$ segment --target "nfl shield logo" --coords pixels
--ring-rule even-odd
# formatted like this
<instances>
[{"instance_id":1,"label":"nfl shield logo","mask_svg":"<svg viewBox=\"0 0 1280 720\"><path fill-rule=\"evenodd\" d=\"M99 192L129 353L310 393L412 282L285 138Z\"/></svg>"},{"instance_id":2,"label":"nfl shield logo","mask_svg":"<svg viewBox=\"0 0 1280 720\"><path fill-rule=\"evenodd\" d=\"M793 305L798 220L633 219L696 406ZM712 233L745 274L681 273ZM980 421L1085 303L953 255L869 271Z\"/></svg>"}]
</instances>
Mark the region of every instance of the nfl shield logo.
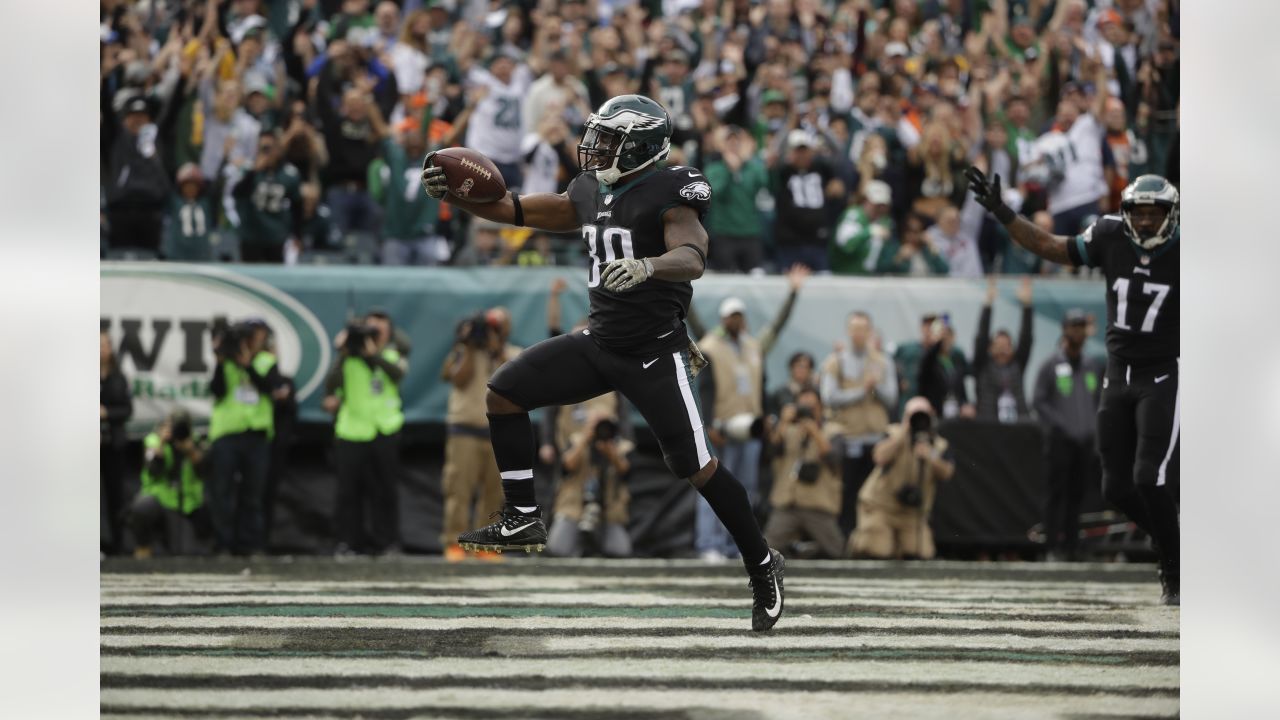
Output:
<instances>
[{"instance_id":1,"label":"nfl shield logo","mask_svg":"<svg viewBox=\"0 0 1280 720\"><path fill-rule=\"evenodd\" d=\"M1141 264L1145 266L1150 264L1150 256L1146 255L1141 255L1140 260Z\"/></svg>"}]
</instances>

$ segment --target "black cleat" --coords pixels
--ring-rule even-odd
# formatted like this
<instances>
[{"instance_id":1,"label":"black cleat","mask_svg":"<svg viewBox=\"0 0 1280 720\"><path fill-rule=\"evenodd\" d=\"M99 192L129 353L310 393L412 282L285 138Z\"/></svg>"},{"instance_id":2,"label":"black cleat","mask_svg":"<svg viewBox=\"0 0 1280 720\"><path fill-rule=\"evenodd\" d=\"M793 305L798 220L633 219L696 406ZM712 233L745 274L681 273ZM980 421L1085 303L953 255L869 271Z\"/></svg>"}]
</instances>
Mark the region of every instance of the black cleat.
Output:
<instances>
[{"instance_id":1,"label":"black cleat","mask_svg":"<svg viewBox=\"0 0 1280 720\"><path fill-rule=\"evenodd\" d=\"M1159 576L1162 588L1161 603L1167 606L1171 606L1180 607L1180 578L1178 573L1174 572L1172 573L1168 572L1162 567L1159 571Z\"/></svg>"},{"instance_id":2,"label":"black cleat","mask_svg":"<svg viewBox=\"0 0 1280 720\"><path fill-rule=\"evenodd\" d=\"M490 519L497 517L497 521L485 527L463 533L458 538L458 544L464 549L474 551L490 551L500 553L507 550L523 550L527 552L543 551L547 540L547 530L541 518L536 515L526 515L509 509L505 509L491 514Z\"/></svg>"},{"instance_id":3,"label":"black cleat","mask_svg":"<svg viewBox=\"0 0 1280 720\"><path fill-rule=\"evenodd\" d=\"M770 549L770 561L766 566L762 566L759 573L749 573L749 585L753 593L752 629L757 632L771 629L781 616L783 609L783 588L785 557L775 550Z\"/></svg>"}]
</instances>

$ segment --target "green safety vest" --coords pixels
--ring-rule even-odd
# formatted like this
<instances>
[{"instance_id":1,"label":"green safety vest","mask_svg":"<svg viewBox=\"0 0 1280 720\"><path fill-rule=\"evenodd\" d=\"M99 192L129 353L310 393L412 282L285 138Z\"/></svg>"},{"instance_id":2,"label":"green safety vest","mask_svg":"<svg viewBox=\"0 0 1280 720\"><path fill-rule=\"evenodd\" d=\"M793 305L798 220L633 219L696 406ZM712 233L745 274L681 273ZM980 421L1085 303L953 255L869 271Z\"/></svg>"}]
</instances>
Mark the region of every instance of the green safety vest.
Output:
<instances>
[{"instance_id":1,"label":"green safety vest","mask_svg":"<svg viewBox=\"0 0 1280 720\"><path fill-rule=\"evenodd\" d=\"M335 428L335 436L343 440L353 442L371 442L378 434L389 435L399 431L405 422L398 387L382 369L371 367L363 358L347 357L342 366L343 382L336 394L342 401L337 417ZM381 354L385 360L393 364L399 362L400 354L392 348L385 348Z\"/></svg>"},{"instance_id":2,"label":"green safety vest","mask_svg":"<svg viewBox=\"0 0 1280 720\"><path fill-rule=\"evenodd\" d=\"M230 360L225 360L224 367L228 394L215 402L211 413L209 437L211 441L227 435L251 431L266 431L269 437L274 436L273 407L270 395L260 394L250 380L249 373ZM263 350L253 358L252 363L258 374L265 376L276 363L275 355Z\"/></svg>"},{"instance_id":3,"label":"green safety vest","mask_svg":"<svg viewBox=\"0 0 1280 720\"><path fill-rule=\"evenodd\" d=\"M174 479L175 461L175 453L171 446L163 442L157 434L151 433L144 440L144 446L147 451L155 451L163 453L165 470L160 476L152 475L145 463L141 474L141 493L154 497L165 508L171 510L180 510L184 515L192 513L203 504L203 483L189 460L182 457L177 480Z\"/></svg>"}]
</instances>

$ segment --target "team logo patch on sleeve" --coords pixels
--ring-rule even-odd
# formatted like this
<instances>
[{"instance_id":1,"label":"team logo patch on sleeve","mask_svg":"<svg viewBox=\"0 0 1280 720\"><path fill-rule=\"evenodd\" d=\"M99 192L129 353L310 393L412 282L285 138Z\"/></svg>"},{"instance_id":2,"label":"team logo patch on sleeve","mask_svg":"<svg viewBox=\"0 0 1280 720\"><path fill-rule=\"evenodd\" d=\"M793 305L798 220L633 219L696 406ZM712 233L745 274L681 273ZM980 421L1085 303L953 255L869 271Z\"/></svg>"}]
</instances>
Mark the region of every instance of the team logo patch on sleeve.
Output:
<instances>
[{"instance_id":1,"label":"team logo patch on sleeve","mask_svg":"<svg viewBox=\"0 0 1280 720\"><path fill-rule=\"evenodd\" d=\"M700 200L705 201L710 199L711 195L711 189L708 183L703 181L697 181L685 185L678 193L683 197L690 200Z\"/></svg>"}]
</instances>

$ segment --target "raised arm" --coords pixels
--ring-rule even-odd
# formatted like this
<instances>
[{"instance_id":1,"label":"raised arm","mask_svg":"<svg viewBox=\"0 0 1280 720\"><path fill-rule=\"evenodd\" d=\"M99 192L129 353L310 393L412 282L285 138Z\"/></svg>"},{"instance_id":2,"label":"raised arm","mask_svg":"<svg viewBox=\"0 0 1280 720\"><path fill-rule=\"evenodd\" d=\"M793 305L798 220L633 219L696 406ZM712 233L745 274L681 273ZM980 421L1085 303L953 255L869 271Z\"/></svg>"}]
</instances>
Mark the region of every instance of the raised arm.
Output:
<instances>
[{"instance_id":1,"label":"raised arm","mask_svg":"<svg viewBox=\"0 0 1280 720\"><path fill-rule=\"evenodd\" d=\"M1046 232L1005 205L1000 194L1000 177L996 174L990 182L981 171L972 166L966 170L965 174L976 200L1004 225L1016 243L1044 259L1061 264L1072 265L1072 261L1068 253L1067 245L1070 238Z\"/></svg>"}]
</instances>

